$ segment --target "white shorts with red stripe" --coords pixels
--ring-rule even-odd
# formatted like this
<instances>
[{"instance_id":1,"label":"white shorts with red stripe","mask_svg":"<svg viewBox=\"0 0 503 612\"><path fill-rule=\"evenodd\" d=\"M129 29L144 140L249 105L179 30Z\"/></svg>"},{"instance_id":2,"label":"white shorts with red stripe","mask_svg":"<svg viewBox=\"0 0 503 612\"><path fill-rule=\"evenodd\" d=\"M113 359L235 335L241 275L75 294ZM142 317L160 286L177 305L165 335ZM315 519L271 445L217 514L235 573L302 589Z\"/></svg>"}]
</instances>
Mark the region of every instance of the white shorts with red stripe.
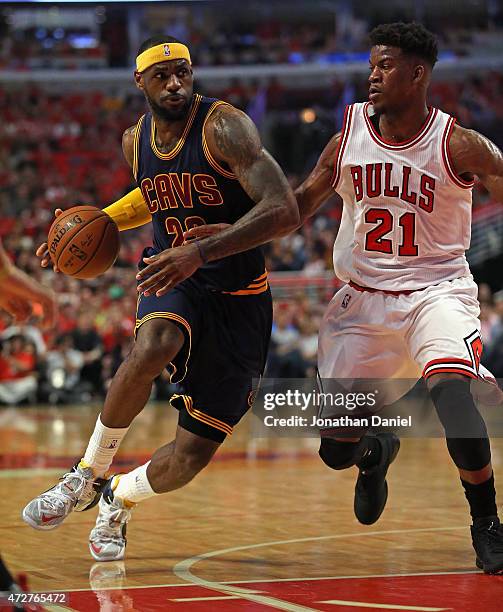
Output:
<instances>
[{"instance_id":1,"label":"white shorts with red stripe","mask_svg":"<svg viewBox=\"0 0 503 612\"><path fill-rule=\"evenodd\" d=\"M393 393L387 385L386 404L398 400L422 376L426 379L438 373L457 373L495 383L494 377L480 363L482 346L476 285L471 277L463 277L407 293L393 294L346 285L337 292L329 304L320 329L318 353L318 367L321 378L352 379L402 379ZM497 391L497 400L503 399L503 392ZM410 380L410 385L403 385L404 380Z\"/></svg>"}]
</instances>

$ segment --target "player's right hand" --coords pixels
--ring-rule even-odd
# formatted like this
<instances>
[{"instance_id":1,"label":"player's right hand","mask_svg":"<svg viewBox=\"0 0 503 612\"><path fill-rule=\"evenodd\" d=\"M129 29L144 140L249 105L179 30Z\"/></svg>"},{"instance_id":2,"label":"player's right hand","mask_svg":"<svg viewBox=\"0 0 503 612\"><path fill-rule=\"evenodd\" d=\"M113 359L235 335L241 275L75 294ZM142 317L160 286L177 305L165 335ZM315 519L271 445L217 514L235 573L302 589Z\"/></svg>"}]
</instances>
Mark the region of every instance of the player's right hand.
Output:
<instances>
[{"instance_id":1,"label":"player's right hand","mask_svg":"<svg viewBox=\"0 0 503 612\"><path fill-rule=\"evenodd\" d=\"M43 242L37 249L36 252L36 256L40 258L40 265L44 268L48 267L51 262L51 259L49 254L47 242ZM63 210L59 208L55 210L55 217L60 216L63 212ZM60 272L56 265L53 265L53 270L56 272Z\"/></svg>"}]
</instances>

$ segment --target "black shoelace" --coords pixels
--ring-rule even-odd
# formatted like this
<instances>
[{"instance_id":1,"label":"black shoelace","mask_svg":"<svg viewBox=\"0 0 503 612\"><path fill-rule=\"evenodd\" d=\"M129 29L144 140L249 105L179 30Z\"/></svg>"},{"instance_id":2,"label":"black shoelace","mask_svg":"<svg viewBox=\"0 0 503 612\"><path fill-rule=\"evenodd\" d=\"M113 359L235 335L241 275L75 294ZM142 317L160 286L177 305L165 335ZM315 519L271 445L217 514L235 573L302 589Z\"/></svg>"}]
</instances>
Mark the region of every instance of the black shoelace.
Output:
<instances>
[{"instance_id":1,"label":"black shoelace","mask_svg":"<svg viewBox=\"0 0 503 612\"><path fill-rule=\"evenodd\" d=\"M491 524L485 531L485 532L491 552L503 554L503 527L500 525L496 525L492 522Z\"/></svg>"}]
</instances>

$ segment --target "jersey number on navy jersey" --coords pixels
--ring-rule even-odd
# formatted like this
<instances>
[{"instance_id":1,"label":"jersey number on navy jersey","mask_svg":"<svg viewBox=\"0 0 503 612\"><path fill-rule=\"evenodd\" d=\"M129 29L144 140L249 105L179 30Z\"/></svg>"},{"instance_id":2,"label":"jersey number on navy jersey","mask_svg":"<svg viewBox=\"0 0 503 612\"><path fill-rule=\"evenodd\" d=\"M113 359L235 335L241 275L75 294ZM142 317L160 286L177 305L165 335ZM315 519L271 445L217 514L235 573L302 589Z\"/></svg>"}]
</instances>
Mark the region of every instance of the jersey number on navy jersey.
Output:
<instances>
[{"instance_id":1,"label":"jersey number on navy jersey","mask_svg":"<svg viewBox=\"0 0 503 612\"><path fill-rule=\"evenodd\" d=\"M206 221L200 216L191 216L184 219L185 229L183 226L181 221L176 217L168 217L165 222L167 234L173 236L171 248L181 246L184 241L183 235L185 231L188 231L194 227L205 225Z\"/></svg>"}]
</instances>

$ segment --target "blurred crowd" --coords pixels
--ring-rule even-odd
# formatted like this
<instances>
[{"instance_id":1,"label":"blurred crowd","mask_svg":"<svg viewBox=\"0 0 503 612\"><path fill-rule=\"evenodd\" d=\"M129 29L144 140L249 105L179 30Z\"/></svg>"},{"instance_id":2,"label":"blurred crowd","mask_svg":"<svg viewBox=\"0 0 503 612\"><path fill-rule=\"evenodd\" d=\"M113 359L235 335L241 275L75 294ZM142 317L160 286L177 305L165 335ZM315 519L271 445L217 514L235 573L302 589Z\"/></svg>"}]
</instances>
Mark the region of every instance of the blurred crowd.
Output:
<instances>
[{"instance_id":1,"label":"blurred crowd","mask_svg":"<svg viewBox=\"0 0 503 612\"><path fill-rule=\"evenodd\" d=\"M34 321L25 327L14 327L6 316L0 317L0 403L14 403L38 401L64 402L79 401L102 396L121 361L131 346L135 322L136 290L133 270L150 238L150 226L123 235L120 257L112 270L94 281L82 282L41 270L33 253L37 245L44 241L55 209L84 203L104 207L134 187L128 167L122 158L121 135L144 111L144 100L135 93L110 96L100 92L54 94L34 86L0 91L0 236L17 265L55 290L61 308L57 331L42 335ZM250 112L261 128L266 142L295 188L313 166L324 145L339 126L344 102L365 99L365 83L333 83L332 89L320 91L289 89L272 80L265 84L234 82L223 91L210 92ZM276 294L275 319L268 370L269 376L302 376L314 372L317 332L322 311L332 290L331 281L325 282L330 290L321 293L293 290ZM309 283L325 276L331 280L331 250L340 219L341 205L336 196L297 233L265 246L268 272L286 272ZM430 102L457 116L463 125L477 128L503 146L502 124L503 74L493 74L489 77L449 83L433 84ZM503 307L502 286L493 286L494 295L488 286L481 289L484 359L497 376L503 376ZM475 211L497 205L479 185L475 191ZM159 380L154 392L156 397L166 397L171 390L166 380ZM261 105L257 105L257 96L263 96Z\"/></svg>"},{"instance_id":2,"label":"blurred crowd","mask_svg":"<svg viewBox=\"0 0 503 612\"><path fill-rule=\"evenodd\" d=\"M44 28L43 38L34 37L32 31L27 31L26 36L14 35L3 37L0 47L0 69L5 70L65 69L83 69L104 68L109 65L108 46L96 39L89 47L80 48L73 45L67 40L52 36L51 34L47 35Z\"/></svg>"},{"instance_id":3,"label":"blurred crowd","mask_svg":"<svg viewBox=\"0 0 503 612\"><path fill-rule=\"evenodd\" d=\"M382 6L372 7L372 3L328 3L321 0L312 0L308 3L277 1L273 3L256 0L245 4L236 2L219 3L165 3L156 7L131 7L124 3L112 7L100 6L84 9L80 7L72 11L71 7L54 7L50 16L28 11L18 14L10 8L0 11L0 69L22 70L51 68L62 69L92 69L98 67L128 67L140 42L133 34L141 32L143 38L159 34L168 34L190 44L193 61L199 66L240 65L313 62L325 63L361 59L360 54L366 51L368 31L381 20ZM483 35L486 52L491 52L489 41L498 41L493 30L503 22L503 12L498 2L492 2L487 9L474 3L460 1L456 11L447 4L427 8L419 18L438 35L442 52L458 55L476 54ZM386 21L419 19L413 3L397 2L386 8Z\"/></svg>"},{"instance_id":4,"label":"blurred crowd","mask_svg":"<svg viewBox=\"0 0 503 612\"><path fill-rule=\"evenodd\" d=\"M240 65L334 61L337 55L346 55L348 47L342 54L338 44L333 22L327 20L317 24L302 22L287 23L276 19L254 25L244 24L237 28L231 23L223 24L218 31L210 36L201 31L196 30L188 31L182 40L189 40L198 65Z\"/></svg>"},{"instance_id":5,"label":"blurred crowd","mask_svg":"<svg viewBox=\"0 0 503 612\"><path fill-rule=\"evenodd\" d=\"M253 25L219 24L215 27L212 23L214 19L192 22L179 19L165 22L170 24L165 33L175 37L190 45L192 59L197 66L240 65L283 63L298 63L302 61L334 61L340 55L332 22L325 21L323 26L296 22L288 24L275 21ZM0 50L0 69L19 70L55 68L62 69L90 69L98 67L129 67L131 53L125 52L124 39L117 35L103 37L89 33L87 45L83 47L72 44L71 30L61 35L62 28L56 28L56 35L49 28L34 28L21 32L14 32L4 38ZM150 30L146 28L145 38L160 31L156 28ZM362 39L366 32L362 29Z\"/></svg>"}]
</instances>

